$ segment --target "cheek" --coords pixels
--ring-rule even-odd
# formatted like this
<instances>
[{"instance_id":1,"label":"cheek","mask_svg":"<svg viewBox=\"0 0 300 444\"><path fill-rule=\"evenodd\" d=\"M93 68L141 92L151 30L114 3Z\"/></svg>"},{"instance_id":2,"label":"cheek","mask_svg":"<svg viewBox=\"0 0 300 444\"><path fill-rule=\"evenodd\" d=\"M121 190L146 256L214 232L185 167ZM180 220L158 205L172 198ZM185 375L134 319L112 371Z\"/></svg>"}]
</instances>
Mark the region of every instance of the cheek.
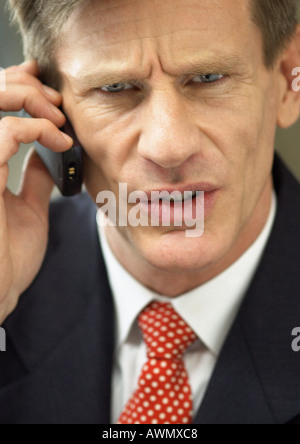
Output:
<instances>
[{"instance_id":1,"label":"cheek","mask_svg":"<svg viewBox=\"0 0 300 444\"><path fill-rule=\"evenodd\" d=\"M118 116L117 113L100 113L99 110L89 107L78 111L82 118L80 119L72 119L74 123L74 128L78 138L85 151L85 165L84 169L86 186L91 187L98 192L104 189L110 190L117 186L120 181L131 160L132 154L131 150L135 142L135 137L132 132L133 122L132 116L128 115L125 117Z\"/></svg>"}]
</instances>

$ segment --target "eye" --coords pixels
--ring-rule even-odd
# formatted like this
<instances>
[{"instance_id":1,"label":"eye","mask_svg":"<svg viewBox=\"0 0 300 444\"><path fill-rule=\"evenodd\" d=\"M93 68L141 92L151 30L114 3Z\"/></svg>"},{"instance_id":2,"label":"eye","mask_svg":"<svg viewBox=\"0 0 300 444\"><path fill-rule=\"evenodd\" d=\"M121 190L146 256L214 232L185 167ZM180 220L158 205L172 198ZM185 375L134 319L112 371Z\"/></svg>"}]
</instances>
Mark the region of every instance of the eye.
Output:
<instances>
[{"instance_id":1,"label":"eye","mask_svg":"<svg viewBox=\"0 0 300 444\"><path fill-rule=\"evenodd\" d=\"M131 84L127 83L115 83L110 85L106 85L103 87L99 89L102 91L112 93L117 93L134 88Z\"/></svg>"},{"instance_id":2,"label":"eye","mask_svg":"<svg viewBox=\"0 0 300 444\"><path fill-rule=\"evenodd\" d=\"M225 76L220 74L209 74L205 75L201 75L197 76L192 79L192 82L199 83L213 83L218 82L218 81L223 79Z\"/></svg>"}]
</instances>

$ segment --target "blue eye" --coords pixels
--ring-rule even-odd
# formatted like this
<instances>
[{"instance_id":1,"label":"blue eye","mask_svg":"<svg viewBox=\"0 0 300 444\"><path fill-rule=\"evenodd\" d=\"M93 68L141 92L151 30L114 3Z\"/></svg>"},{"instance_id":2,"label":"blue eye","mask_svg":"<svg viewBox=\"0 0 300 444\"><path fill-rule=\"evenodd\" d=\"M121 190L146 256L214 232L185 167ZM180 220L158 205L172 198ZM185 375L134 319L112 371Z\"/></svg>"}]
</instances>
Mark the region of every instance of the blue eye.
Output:
<instances>
[{"instance_id":1,"label":"blue eye","mask_svg":"<svg viewBox=\"0 0 300 444\"><path fill-rule=\"evenodd\" d=\"M132 89L133 87L133 86L127 83L114 83L116 84L107 85L101 88L99 88L103 91L111 93L117 93L121 92L125 90Z\"/></svg>"},{"instance_id":2,"label":"blue eye","mask_svg":"<svg viewBox=\"0 0 300 444\"><path fill-rule=\"evenodd\" d=\"M224 75L214 74L208 74L206 75L200 75L193 78L192 81L196 83L214 83L224 78Z\"/></svg>"}]
</instances>

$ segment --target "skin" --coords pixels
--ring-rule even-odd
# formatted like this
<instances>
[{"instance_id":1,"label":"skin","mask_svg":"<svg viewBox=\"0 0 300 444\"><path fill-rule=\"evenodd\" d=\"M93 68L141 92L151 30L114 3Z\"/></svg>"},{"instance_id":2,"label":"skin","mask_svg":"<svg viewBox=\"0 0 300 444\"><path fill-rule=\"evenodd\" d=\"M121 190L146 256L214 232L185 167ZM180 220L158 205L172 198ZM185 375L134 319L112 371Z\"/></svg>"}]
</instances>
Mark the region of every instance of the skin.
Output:
<instances>
[{"instance_id":1,"label":"skin","mask_svg":"<svg viewBox=\"0 0 300 444\"><path fill-rule=\"evenodd\" d=\"M209 280L230 266L253 242L261 231L269 214L272 190L271 172L273 159L275 130L286 85L278 62L274 70L267 70L263 62L263 45L261 33L252 21L248 2L232 0L229 8L227 0L196 2L192 0L179 1L169 0L162 2L144 0L136 2L129 1L91 2L75 12L64 27L62 37L64 43L57 54L58 67L63 79L62 94L66 111L86 152L86 186L94 201L100 190L112 190L118 197L118 183L127 183L129 192L136 190L189 189L188 185L206 181L219 191L212 213L206 218L204 235L197 239L187 239L183 230L176 227L107 227L107 236L113 252L126 269L145 285L159 293L172 297L179 295ZM109 93L99 89L104 85L124 82L129 89L118 93ZM221 81L209 84L199 83L199 74L226 74Z\"/></svg>"},{"instance_id":2,"label":"skin","mask_svg":"<svg viewBox=\"0 0 300 444\"><path fill-rule=\"evenodd\" d=\"M43 261L48 237L48 212L53 183L37 154L31 152L25 164L22 183L18 194L14 195L7 189L8 161L18 150L21 142L30 143L36 140L58 153L70 148L72 141L58 130L66 120L58 108L62 104L86 153L85 184L93 199L102 190L112 190L117 196L119 182L128 183L128 192L136 190L188 189L193 183L209 182L218 190L214 206L206 218L204 236L192 239L186 239L183 228L169 227L107 228L107 234L110 245L116 256L126 269L142 283L157 292L172 297L185 292L209 280L230 266L254 241L262 230L269 213L272 189L271 173L276 125L287 128L299 118L300 94L292 90L292 69L300 65L300 30L270 70L264 66L261 33L251 20L247 1L230 0L180 0L92 1L73 13L63 28L56 58L63 81L62 91L57 92L40 84L37 62L32 61L6 70L6 91L0 93L0 110L15 111L24 108L34 118L6 117L0 120L0 325L15 308L21 295L34 279ZM123 81L129 89L113 94L103 91L100 87ZM200 82L205 74L225 75L218 82L207 85Z\"/></svg>"}]
</instances>

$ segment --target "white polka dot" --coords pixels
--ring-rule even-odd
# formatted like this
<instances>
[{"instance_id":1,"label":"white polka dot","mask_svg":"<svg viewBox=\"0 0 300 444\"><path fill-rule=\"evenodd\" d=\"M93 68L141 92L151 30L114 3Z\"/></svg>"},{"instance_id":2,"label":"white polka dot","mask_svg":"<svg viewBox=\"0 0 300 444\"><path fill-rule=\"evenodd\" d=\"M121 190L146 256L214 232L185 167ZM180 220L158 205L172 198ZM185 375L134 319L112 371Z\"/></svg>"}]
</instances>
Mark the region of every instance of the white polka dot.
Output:
<instances>
[{"instance_id":1,"label":"white polka dot","mask_svg":"<svg viewBox=\"0 0 300 444\"><path fill-rule=\"evenodd\" d=\"M141 392L141 394L140 392L138 396L142 399L145 397L144 393ZM145 391L147 390L146 388Z\"/></svg>"},{"instance_id":2,"label":"white polka dot","mask_svg":"<svg viewBox=\"0 0 300 444\"><path fill-rule=\"evenodd\" d=\"M189 408L190 407L190 403L188 402L186 402L182 405L186 408Z\"/></svg>"},{"instance_id":3,"label":"white polka dot","mask_svg":"<svg viewBox=\"0 0 300 444\"><path fill-rule=\"evenodd\" d=\"M168 398L164 398L162 401L163 404L165 405L169 403L169 399Z\"/></svg>"},{"instance_id":4,"label":"white polka dot","mask_svg":"<svg viewBox=\"0 0 300 444\"><path fill-rule=\"evenodd\" d=\"M155 368L153 371L154 374L156 374L160 373L160 369L159 368Z\"/></svg>"},{"instance_id":5,"label":"white polka dot","mask_svg":"<svg viewBox=\"0 0 300 444\"><path fill-rule=\"evenodd\" d=\"M184 410L182 409L178 409L178 413L177 411L178 415L183 415L184 414Z\"/></svg>"},{"instance_id":6,"label":"white polka dot","mask_svg":"<svg viewBox=\"0 0 300 444\"><path fill-rule=\"evenodd\" d=\"M168 412L166 413L172 413L173 411L173 407L169 407L171 406L167 407L166 411Z\"/></svg>"},{"instance_id":7,"label":"white polka dot","mask_svg":"<svg viewBox=\"0 0 300 444\"><path fill-rule=\"evenodd\" d=\"M185 416L182 420L183 423L188 423L189 421L190 420L186 417Z\"/></svg>"},{"instance_id":8,"label":"white polka dot","mask_svg":"<svg viewBox=\"0 0 300 444\"><path fill-rule=\"evenodd\" d=\"M143 410L143 408L142 407L138 407L137 410L140 414Z\"/></svg>"},{"instance_id":9,"label":"white polka dot","mask_svg":"<svg viewBox=\"0 0 300 444\"><path fill-rule=\"evenodd\" d=\"M163 396L164 392L164 390L161 390L161 389L157 391L157 393L159 396Z\"/></svg>"},{"instance_id":10,"label":"white polka dot","mask_svg":"<svg viewBox=\"0 0 300 444\"><path fill-rule=\"evenodd\" d=\"M166 381L166 377L164 376L160 376L159 379L160 382L165 382Z\"/></svg>"},{"instance_id":11,"label":"white polka dot","mask_svg":"<svg viewBox=\"0 0 300 444\"><path fill-rule=\"evenodd\" d=\"M170 383L166 383L168 384L165 384L165 389L168 390L171 388L171 384Z\"/></svg>"},{"instance_id":12,"label":"white polka dot","mask_svg":"<svg viewBox=\"0 0 300 444\"><path fill-rule=\"evenodd\" d=\"M147 373L145 377L147 380L151 380L153 377L151 374Z\"/></svg>"},{"instance_id":13,"label":"white polka dot","mask_svg":"<svg viewBox=\"0 0 300 444\"><path fill-rule=\"evenodd\" d=\"M152 419L151 423L154 424L158 424L158 420L156 419Z\"/></svg>"},{"instance_id":14,"label":"white polka dot","mask_svg":"<svg viewBox=\"0 0 300 444\"><path fill-rule=\"evenodd\" d=\"M174 406L177 407L179 406L179 401L177 400L176 399L173 403Z\"/></svg>"},{"instance_id":15,"label":"white polka dot","mask_svg":"<svg viewBox=\"0 0 300 444\"><path fill-rule=\"evenodd\" d=\"M162 361L160 365L163 369L164 368L167 367L167 363L164 361Z\"/></svg>"},{"instance_id":16,"label":"white polka dot","mask_svg":"<svg viewBox=\"0 0 300 444\"><path fill-rule=\"evenodd\" d=\"M155 381L153 381L151 385L152 385L153 388L157 388L158 387L158 383Z\"/></svg>"},{"instance_id":17,"label":"white polka dot","mask_svg":"<svg viewBox=\"0 0 300 444\"><path fill-rule=\"evenodd\" d=\"M178 416L174 415L171 417L171 421L176 422L177 421L177 417Z\"/></svg>"},{"instance_id":18,"label":"white polka dot","mask_svg":"<svg viewBox=\"0 0 300 444\"><path fill-rule=\"evenodd\" d=\"M157 397L152 395L150 398L151 403L152 402L155 402L157 398L155 398Z\"/></svg>"},{"instance_id":19,"label":"white polka dot","mask_svg":"<svg viewBox=\"0 0 300 444\"><path fill-rule=\"evenodd\" d=\"M169 394L169 395L171 398L175 397L175 392L171 391Z\"/></svg>"},{"instance_id":20,"label":"white polka dot","mask_svg":"<svg viewBox=\"0 0 300 444\"><path fill-rule=\"evenodd\" d=\"M150 405L148 401L145 401L143 404L144 407L146 408L150 407L148 406Z\"/></svg>"},{"instance_id":21,"label":"white polka dot","mask_svg":"<svg viewBox=\"0 0 300 444\"><path fill-rule=\"evenodd\" d=\"M159 339L160 342L165 342L166 340L167 339L163 336L162 335Z\"/></svg>"},{"instance_id":22,"label":"white polka dot","mask_svg":"<svg viewBox=\"0 0 300 444\"><path fill-rule=\"evenodd\" d=\"M146 387L145 389L145 393L149 394L151 392L151 388L150 387Z\"/></svg>"},{"instance_id":23,"label":"white polka dot","mask_svg":"<svg viewBox=\"0 0 300 444\"><path fill-rule=\"evenodd\" d=\"M154 414L153 410L149 410L147 413L147 415L151 417L151 416L155 415Z\"/></svg>"},{"instance_id":24,"label":"white polka dot","mask_svg":"<svg viewBox=\"0 0 300 444\"><path fill-rule=\"evenodd\" d=\"M146 422L147 420L146 416L142 416L141 419L142 422Z\"/></svg>"},{"instance_id":25,"label":"white polka dot","mask_svg":"<svg viewBox=\"0 0 300 444\"><path fill-rule=\"evenodd\" d=\"M155 408L156 411L162 410L160 409L162 408L160 404L156 404L154 408Z\"/></svg>"},{"instance_id":26,"label":"white polka dot","mask_svg":"<svg viewBox=\"0 0 300 444\"><path fill-rule=\"evenodd\" d=\"M159 416L159 417L161 420L165 419L166 415L163 413L162 412Z\"/></svg>"}]
</instances>

